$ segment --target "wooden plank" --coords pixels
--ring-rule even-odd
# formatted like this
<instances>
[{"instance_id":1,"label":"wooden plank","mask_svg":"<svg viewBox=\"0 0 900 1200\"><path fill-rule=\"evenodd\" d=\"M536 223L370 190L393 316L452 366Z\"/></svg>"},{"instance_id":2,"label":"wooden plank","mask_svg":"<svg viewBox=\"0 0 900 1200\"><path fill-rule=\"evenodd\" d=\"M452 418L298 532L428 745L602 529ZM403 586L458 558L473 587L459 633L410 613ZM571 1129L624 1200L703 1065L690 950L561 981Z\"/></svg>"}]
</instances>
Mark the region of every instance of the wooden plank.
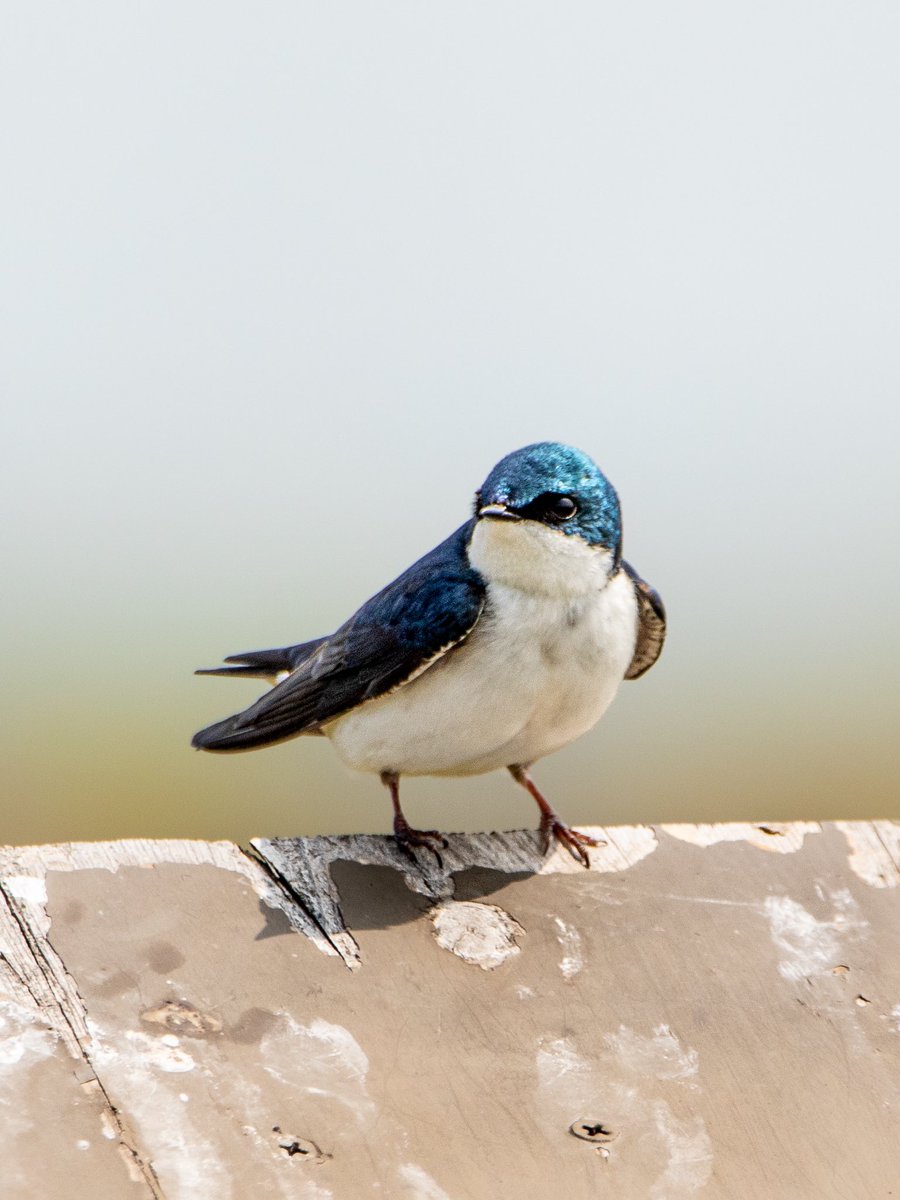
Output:
<instances>
[{"instance_id":1,"label":"wooden plank","mask_svg":"<svg viewBox=\"0 0 900 1200\"><path fill-rule=\"evenodd\" d=\"M383 837L257 841L259 862L226 843L120 843L0 851L6 906L0 998L27 1013L7 1029L3 1124L16 1170L3 1176L3 1200L43 1195L238 1199L260 1196L473 1198L615 1195L620 1200L832 1200L900 1195L900 954L898 825L859 823L609 829L588 873L559 853L542 862L533 832L452 837L441 866L426 853L414 864ZM49 1188L46 1129L51 1129L62 1191Z\"/></svg>"}]
</instances>

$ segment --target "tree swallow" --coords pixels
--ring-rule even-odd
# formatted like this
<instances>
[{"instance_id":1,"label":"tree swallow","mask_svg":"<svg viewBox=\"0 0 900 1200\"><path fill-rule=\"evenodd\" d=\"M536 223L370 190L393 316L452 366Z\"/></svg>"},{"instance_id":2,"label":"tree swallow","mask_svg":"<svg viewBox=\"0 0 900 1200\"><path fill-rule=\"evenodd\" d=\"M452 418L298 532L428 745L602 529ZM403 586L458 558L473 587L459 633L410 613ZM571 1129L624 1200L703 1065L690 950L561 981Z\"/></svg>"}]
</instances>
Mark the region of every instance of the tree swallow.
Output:
<instances>
[{"instance_id":1,"label":"tree swallow","mask_svg":"<svg viewBox=\"0 0 900 1200\"><path fill-rule=\"evenodd\" d=\"M196 748L222 752L252 749L308 733L328 736L342 760L356 770L378 774L392 796L395 836L403 848L447 845L439 832L412 829L399 806L399 780L402 775L473 775L505 767L538 803L545 849L554 838L588 868L587 846L597 845L596 840L567 826L544 798L529 774L530 765L589 731L609 706L622 679L636 679L651 667L661 652L667 624L660 596L621 557L622 528L618 495L588 455L562 444L545 441L510 453L493 468L476 495L473 517L376 595L331 635L290 647L237 654L223 660L233 665L197 672L269 679L275 686L248 709L197 732L192 743Z\"/></svg>"}]
</instances>

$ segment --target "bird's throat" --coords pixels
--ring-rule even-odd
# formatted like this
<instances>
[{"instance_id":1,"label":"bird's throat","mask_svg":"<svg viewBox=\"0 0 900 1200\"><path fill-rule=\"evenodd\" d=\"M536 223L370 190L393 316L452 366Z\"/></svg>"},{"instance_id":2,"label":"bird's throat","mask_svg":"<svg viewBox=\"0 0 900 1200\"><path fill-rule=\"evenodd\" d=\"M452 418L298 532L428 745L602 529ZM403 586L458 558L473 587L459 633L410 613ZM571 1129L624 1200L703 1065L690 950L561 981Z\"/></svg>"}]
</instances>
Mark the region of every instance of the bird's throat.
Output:
<instances>
[{"instance_id":1,"label":"bird's throat","mask_svg":"<svg viewBox=\"0 0 900 1200\"><path fill-rule=\"evenodd\" d=\"M469 563L489 582L515 588L528 594L567 597L579 596L603 588L607 583L614 565L613 555L607 548L589 545L584 539L530 520L506 521L487 518L476 522L468 548Z\"/></svg>"}]
</instances>

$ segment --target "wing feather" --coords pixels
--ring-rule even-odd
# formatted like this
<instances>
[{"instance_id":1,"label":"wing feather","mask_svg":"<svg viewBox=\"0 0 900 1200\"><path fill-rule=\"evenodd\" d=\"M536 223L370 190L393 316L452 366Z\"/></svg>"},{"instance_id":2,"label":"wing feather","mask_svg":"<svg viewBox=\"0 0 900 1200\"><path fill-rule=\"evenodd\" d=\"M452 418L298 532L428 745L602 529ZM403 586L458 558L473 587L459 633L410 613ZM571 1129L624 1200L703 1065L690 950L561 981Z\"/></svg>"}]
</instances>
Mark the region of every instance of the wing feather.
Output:
<instances>
[{"instance_id":1,"label":"wing feather","mask_svg":"<svg viewBox=\"0 0 900 1200\"><path fill-rule=\"evenodd\" d=\"M354 616L301 660L290 675L245 711L198 732L191 743L198 748L217 751L248 749L318 730L325 723L367 701L382 696L414 678L469 634L484 607L485 587L482 577L467 564L466 548L472 525L470 521L361 607ZM234 656L243 661L253 656Z\"/></svg>"},{"instance_id":2,"label":"wing feather","mask_svg":"<svg viewBox=\"0 0 900 1200\"><path fill-rule=\"evenodd\" d=\"M634 585L638 603L638 630L636 646L631 663L625 675L625 679L636 679L645 673L657 660L662 650L666 634L666 618L665 609L660 596L652 586L642 579L631 565L623 560L622 565Z\"/></svg>"}]
</instances>

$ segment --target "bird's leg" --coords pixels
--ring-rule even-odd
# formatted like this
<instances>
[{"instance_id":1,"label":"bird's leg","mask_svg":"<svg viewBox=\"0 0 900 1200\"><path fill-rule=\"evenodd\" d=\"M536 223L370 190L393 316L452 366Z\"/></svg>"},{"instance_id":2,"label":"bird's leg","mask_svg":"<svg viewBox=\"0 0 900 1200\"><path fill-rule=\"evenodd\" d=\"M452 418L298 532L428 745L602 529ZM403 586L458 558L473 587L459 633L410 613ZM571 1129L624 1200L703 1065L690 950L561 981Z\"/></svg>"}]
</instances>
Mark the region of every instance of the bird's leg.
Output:
<instances>
[{"instance_id":1,"label":"bird's leg","mask_svg":"<svg viewBox=\"0 0 900 1200\"><path fill-rule=\"evenodd\" d=\"M525 788L538 804L541 813L540 830L544 844L544 853L548 851L552 838L561 843L573 857L586 868L590 870L590 860L585 846L599 846L605 843L591 836L573 829L564 822L546 800L531 778L526 766L518 764L507 766L510 773L515 781Z\"/></svg>"},{"instance_id":2,"label":"bird's leg","mask_svg":"<svg viewBox=\"0 0 900 1200\"><path fill-rule=\"evenodd\" d=\"M410 826L401 808L399 796L399 776L397 772L385 771L381 773L381 781L389 789L394 812L393 829L395 838L400 848L414 859L411 847L421 846L433 852L442 866L442 862L438 847L446 849L448 845L446 838L437 830L428 831L418 830Z\"/></svg>"}]
</instances>

